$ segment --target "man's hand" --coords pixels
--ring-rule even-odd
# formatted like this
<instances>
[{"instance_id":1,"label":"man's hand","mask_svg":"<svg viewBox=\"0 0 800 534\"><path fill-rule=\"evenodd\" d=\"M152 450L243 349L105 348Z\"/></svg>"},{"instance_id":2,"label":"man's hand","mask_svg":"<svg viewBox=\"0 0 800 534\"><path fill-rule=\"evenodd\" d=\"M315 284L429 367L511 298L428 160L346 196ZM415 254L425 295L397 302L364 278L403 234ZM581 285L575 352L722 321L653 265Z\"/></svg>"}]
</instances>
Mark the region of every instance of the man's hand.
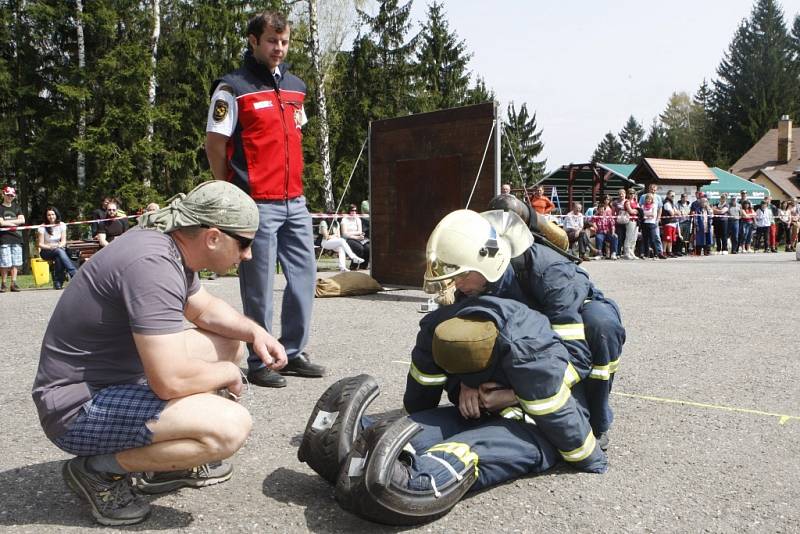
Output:
<instances>
[{"instance_id":1,"label":"man's hand","mask_svg":"<svg viewBox=\"0 0 800 534\"><path fill-rule=\"evenodd\" d=\"M480 385L478 390L479 394L479 402L482 407L491 412L498 412L508 407L518 404L518 401L513 389L507 388L495 382L488 382Z\"/></svg>"},{"instance_id":2,"label":"man's hand","mask_svg":"<svg viewBox=\"0 0 800 534\"><path fill-rule=\"evenodd\" d=\"M284 367L287 363L287 358L284 347L271 335L262 328L258 327L254 336L252 344L254 352L258 355L267 367L272 370L278 370Z\"/></svg>"},{"instance_id":3,"label":"man's hand","mask_svg":"<svg viewBox=\"0 0 800 534\"><path fill-rule=\"evenodd\" d=\"M459 411L464 418L470 419L477 419L481 417L479 397L479 390L467 386L461 383L459 397Z\"/></svg>"},{"instance_id":4,"label":"man's hand","mask_svg":"<svg viewBox=\"0 0 800 534\"><path fill-rule=\"evenodd\" d=\"M231 378L230 382L224 387L237 399L241 396L243 388L242 378L240 368L236 364L232 362L228 362L231 368Z\"/></svg>"}]
</instances>

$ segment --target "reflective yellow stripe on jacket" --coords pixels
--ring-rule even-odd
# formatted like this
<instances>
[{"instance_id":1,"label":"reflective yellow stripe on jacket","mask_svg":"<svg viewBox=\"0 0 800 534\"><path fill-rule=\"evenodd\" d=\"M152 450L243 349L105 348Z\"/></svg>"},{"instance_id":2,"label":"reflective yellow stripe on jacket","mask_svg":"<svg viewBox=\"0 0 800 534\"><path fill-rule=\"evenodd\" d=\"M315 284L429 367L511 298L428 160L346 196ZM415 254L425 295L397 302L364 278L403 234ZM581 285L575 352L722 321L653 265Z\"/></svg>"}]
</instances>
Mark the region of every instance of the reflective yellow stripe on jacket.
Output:
<instances>
[{"instance_id":1,"label":"reflective yellow stripe on jacket","mask_svg":"<svg viewBox=\"0 0 800 534\"><path fill-rule=\"evenodd\" d=\"M564 340L585 340L584 323L573 323L571 324L553 324L552 329Z\"/></svg>"},{"instance_id":2,"label":"reflective yellow stripe on jacket","mask_svg":"<svg viewBox=\"0 0 800 534\"><path fill-rule=\"evenodd\" d=\"M414 379L420 384L424 386L437 386L446 384L447 376L443 374L428 374L420 371L412 361L409 372Z\"/></svg>"},{"instance_id":3,"label":"reflective yellow stripe on jacket","mask_svg":"<svg viewBox=\"0 0 800 534\"><path fill-rule=\"evenodd\" d=\"M428 449L425 453L440 452L452 455L459 459L464 465L466 468L473 464L475 471L475 475L478 476L478 466L479 458L477 454L471 451L470 447L466 444L457 442L447 442L435 445Z\"/></svg>"},{"instance_id":4,"label":"reflective yellow stripe on jacket","mask_svg":"<svg viewBox=\"0 0 800 534\"><path fill-rule=\"evenodd\" d=\"M535 400L529 400L517 397L523 409L528 413L534 416L541 416L556 412L567 402L571 395L571 387L581 380L577 372L570 362L568 363L564 375L559 391L554 395L545 399Z\"/></svg>"},{"instance_id":5,"label":"reflective yellow stripe on jacket","mask_svg":"<svg viewBox=\"0 0 800 534\"><path fill-rule=\"evenodd\" d=\"M500 413L501 417L508 419L520 420L524 417L521 408L514 406L515 407L510 407L503 409Z\"/></svg>"},{"instance_id":6,"label":"reflective yellow stripe on jacket","mask_svg":"<svg viewBox=\"0 0 800 534\"><path fill-rule=\"evenodd\" d=\"M612 375L617 372L619 363L619 359L611 361L608 365L600 366L595 365L591 368L590 378L594 379L603 380L609 380Z\"/></svg>"},{"instance_id":7,"label":"reflective yellow stripe on jacket","mask_svg":"<svg viewBox=\"0 0 800 534\"><path fill-rule=\"evenodd\" d=\"M565 461L572 462L578 462L586 458L594 451L596 444L596 440L592 431L590 429L588 435L583 444L579 447L571 451L559 451Z\"/></svg>"}]
</instances>

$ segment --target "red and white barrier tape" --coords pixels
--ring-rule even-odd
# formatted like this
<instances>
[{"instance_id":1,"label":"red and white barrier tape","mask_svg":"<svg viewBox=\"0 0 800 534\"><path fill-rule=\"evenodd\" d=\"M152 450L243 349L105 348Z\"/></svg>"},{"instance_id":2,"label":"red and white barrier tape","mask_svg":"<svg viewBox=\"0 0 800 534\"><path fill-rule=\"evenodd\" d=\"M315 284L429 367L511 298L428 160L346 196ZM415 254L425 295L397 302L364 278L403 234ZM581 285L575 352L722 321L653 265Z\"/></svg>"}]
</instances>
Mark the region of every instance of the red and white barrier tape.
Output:
<instances>
[{"instance_id":1,"label":"red and white barrier tape","mask_svg":"<svg viewBox=\"0 0 800 534\"><path fill-rule=\"evenodd\" d=\"M342 218L350 215L347 213L333 214L323 213L310 213L311 218ZM369 214L357 214L356 217L361 218L370 218Z\"/></svg>"},{"instance_id":2,"label":"red and white barrier tape","mask_svg":"<svg viewBox=\"0 0 800 534\"><path fill-rule=\"evenodd\" d=\"M53 224L24 225L22 226L8 227L8 226L0 228L0 231L14 231L32 229L61 226L59 224L64 224L68 226L73 225L86 224L106 221L118 219L129 219L138 217L141 215L129 215L129 216L109 218L78 221L65 222Z\"/></svg>"},{"instance_id":3,"label":"red and white barrier tape","mask_svg":"<svg viewBox=\"0 0 800 534\"><path fill-rule=\"evenodd\" d=\"M99 219L86 220L63 222L67 226L84 224L88 224L107 221L117 219L135 219L141 215L129 215L124 217L120 217ZM0 228L0 231L13 231L35 229L42 227L55 227L60 225L62 223L58 223L54 224L25 225L10 227L8 226ZM335 218L342 218L347 214L310 213L311 217L316 218L326 218L330 219ZM363 218L369 218L369 214L360 214L356 217Z\"/></svg>"}]
</instances>

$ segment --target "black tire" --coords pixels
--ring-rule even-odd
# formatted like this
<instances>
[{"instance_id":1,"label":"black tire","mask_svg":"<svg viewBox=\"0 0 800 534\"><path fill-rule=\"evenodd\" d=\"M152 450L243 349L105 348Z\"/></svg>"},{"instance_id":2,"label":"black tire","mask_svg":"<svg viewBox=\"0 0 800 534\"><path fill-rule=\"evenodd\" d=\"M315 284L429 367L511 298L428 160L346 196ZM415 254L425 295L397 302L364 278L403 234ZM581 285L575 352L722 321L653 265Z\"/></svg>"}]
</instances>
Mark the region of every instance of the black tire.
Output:
<instances>
[{"instance_id":1,"label":"black tire","mask_svg":"<svg viewBox=\"0 0 800 534\"><path fill-rule=\"evenodd\" d=\"M474 476L464 481L464 489L450 499L444 498L449 503L444 510L431 511L432 497L429 492L419 493L408 490L384 490L372 495L367 486L367 477L363 475L359 476L351 471L351 465L360 466L366 462L365 469L370 469L375 458L389 455L396 460L396 453L389 452L397 448L399 442L392 436L387 434L389 439L380 439L386 433L400 434L405 432L410 440L409 427L416 424L410 421L384 420L364 430L352 448L349 456L343 464L337 481L335 497L342 508L358 516L377 523L394 526L413 526L431 522L446 515L474 481Z\"/></svg>"},{"instance_id":2,"label":"black tire","mask_svg":"<svg viewBox=\"0 0 800 534\"><path fill-rule=\"evenodd\" d=\"M335 484L342 463L347 457L360 431L360 420L369 405L379 395L379 387L374 378L369 375L364 374L343 379L331 385L319 399L308 421L298 455L299 460L306 463L316 472L331 484ZM330 427L322 430L314 429L314 423L320 410L338 414Z\"/></svg>"}]
</instances>

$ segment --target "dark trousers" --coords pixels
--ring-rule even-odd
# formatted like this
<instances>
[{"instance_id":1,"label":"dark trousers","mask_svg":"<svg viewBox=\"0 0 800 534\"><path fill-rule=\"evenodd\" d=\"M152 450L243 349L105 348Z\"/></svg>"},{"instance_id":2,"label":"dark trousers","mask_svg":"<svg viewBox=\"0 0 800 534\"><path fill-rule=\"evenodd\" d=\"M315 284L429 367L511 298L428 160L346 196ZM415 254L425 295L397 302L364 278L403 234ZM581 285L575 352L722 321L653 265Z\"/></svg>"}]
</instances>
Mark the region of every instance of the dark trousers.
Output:
<instances>
[{"instance_id":1,"label":"dark trousers","mask_svg":"<svg viewBox=\"0 0 800 534\"><path fill-rule=\"evenodd\" d=\"M691 223L690 219L685 221L679 222L680 233L682 237L680 239L678 244L679 246L679 252L683 254L688 254L691 248Z\"/></svg>"},{"instance_id":2,"label":"dark trousers","mask_svg":"<svg viewBox=\"0 0 800 534\"><path fill-rule=\"evenodd\" d=\"M624 243L626 238L627 230L627 224L616 224L616 233L618 241L617 246L617 250L613 251L617 253L620 257L624 252Z\"/></svg>"},{"instance_id":3,"label":"dark trousers","mask_svg":"<svg viewBox=\"0 0 800 534\"><path fill-rule=\"evenodd\" d=\"M727 242L728 238L728 218L716 217L713 220L715 243L717 252L728 250Z\"/></svg>"},{"instance_id":4,"label":"dark trousers","mask_svg":"<svg viewBox=\"0 0 800 534\"><path fill-rule=\"evenodd\" d=\"M652 250L653 254L659 254L659 248L657 245L657 240L660 240L658 235L659 229L658 225L645 223L641 225L642 234L641 247L641 255L646 258L649 254L649 250Z\"/></svg>"},{"instance_id":5,"label":"dark trousers","mask_svg":"<svg viewBox=\"0 0 800 534\"><path fill-rule=\"evenodd\" d=\"M477 456L478 478L469 491L475 491L532 473L543 472L560 462L561 457L558 452L541 433L536 426L520 419L507 419L498 415L487 415L476 420L463 418L455 406L446 406L415 413L408 417L423 427L411 440L410 444L416 452L411 467L409 484L412 489L431 489L430 480L434 479L438 488L451 481L454 474L440 462L448 462L457 473L465 468L463 459Z\"/></svg>"},{"instance_id":6,"label":"dark trousers","mask_svg":"<svg viewBox=\"0 0 800 534\"><path fill-rule=\"evenodd\" d=\"M754 247L756 250L758 247L763 245L763 250L768 251L770 247L769 239L770 227L756 227L756 233Z\"/></svg>"},{"instance_id":7,"label":"dark trousers","mask_svg":"<svg viewBox=\"0 0 800 534\"><path fill-rule=\"evenodd\" d=\"M65 281L67 272L72 278L76 272L76 268L70 259L65 249L61 248L57 249L44 249L40 250L40 255L43 260L54 261L54 281L62 283Z\"/></svg>"},{"instance_id":8,"label":"dark trousers","mask_svg":"<svg viewBox=\"0 0 800 534\"><path fill-rule=\"evenodd\" d=\"M351 270L364 269L368 267L370 258L370 245L368 240L365 242L347 237L346 241L355 255L365 260L363 263L359 264L351 263L350 268Z\"/></svg>"},{"instance_id":9,"label":"dark trousers","mask_svg":"<svg viewBox=\"0 0 800 534\"><path fill-rule=\"evenodd\" d=\"M581 257L592 254L592 249L591 239L587 232L583 231L578 235L578 246L580 258Z\"/></svg>"},{"instance_id":10,"label":"dark trousers","mask_svg":"<svg viewBox=\"0 0 800 534\"><path fill-rule=\"evenodd\" d=\"M730 219L728 226L728 233L731 243L731 251L734 253L738 253L740 243L739 239L740 227L738 219Z\"/></svg>"},{"instance_id":11,"label":"dark trousers","mask_svg":"<svg viewBox=\"0 0 800 534\"><path fill-rule=\"evenodd\" d=\"M581 314L584 324L586 340L592 355L592 371L586 382L586 398L590 413L590 423L596 436L608 431L613 420L613 412L608 404L614 376L626 337L626 332L622 325L620 312L615 302L603 297L596 297L582 307Z\"/></svg>"}]
</instances>

